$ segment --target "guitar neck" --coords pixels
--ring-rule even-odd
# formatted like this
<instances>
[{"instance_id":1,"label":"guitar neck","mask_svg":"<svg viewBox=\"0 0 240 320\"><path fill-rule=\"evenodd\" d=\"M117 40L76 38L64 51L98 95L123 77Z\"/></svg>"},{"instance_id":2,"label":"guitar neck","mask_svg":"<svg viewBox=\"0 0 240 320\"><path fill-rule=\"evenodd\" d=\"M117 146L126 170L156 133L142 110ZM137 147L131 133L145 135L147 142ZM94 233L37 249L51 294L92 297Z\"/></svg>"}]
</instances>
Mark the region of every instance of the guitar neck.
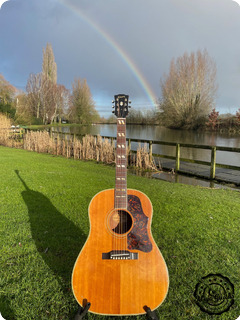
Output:
<instances>
[{"instance_id":1,"label":"guitar neck","mask_svg":"<svg viewBox=\"0 0 240 320\"><path fill-rule=\"evenodd\" d=\"M114 207L117 208L127 209L127 164L126 131L126 118L118 118L117 121L117 131L116 154L116 173L115 182L114 203Z\"/></svg>"}]
</instances>

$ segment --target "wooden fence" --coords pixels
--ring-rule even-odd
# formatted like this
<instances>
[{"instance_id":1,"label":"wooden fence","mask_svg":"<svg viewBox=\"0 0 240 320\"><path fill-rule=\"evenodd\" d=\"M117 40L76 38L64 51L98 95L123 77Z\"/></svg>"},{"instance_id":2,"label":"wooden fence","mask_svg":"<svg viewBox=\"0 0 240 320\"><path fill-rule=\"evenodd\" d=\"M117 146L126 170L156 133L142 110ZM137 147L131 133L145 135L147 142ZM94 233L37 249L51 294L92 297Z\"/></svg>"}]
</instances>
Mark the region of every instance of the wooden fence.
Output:
<instances>
[{"instance_id":1,"label":"wooden fence","mask_svg":"<svg viewBox=\"0 0 240 320\"><path fill-rule=\"evenodd\" d=\"M136 142L142 144L147 144L149 150L150 158L155 157L170 159L175 161L175 172L180 172L180 163L183 162L192 163L209 166L210 174L210 180L215 179L216 167L240 171L240 166L236 166L224 164L216 163L216 151L224 151L231 152L240 153L240 148L225 147L219 146L213 146L192 144L178 143L162 141L155 140L139 139L133 139L127 138L129 150L132 152L137 152L131 149L131 143ZM206 161L190 159L181 157L181 148L195 148L205 150L211 150L211 161ZM175 156L160 154L153 153L153 145L162 145L175 147L176 153L175 151ZM50 135L56 135L54 134L65 136L71 136L74 140L75 138L85 136L80 134L65 133L49 130ZM116 137L108 136L100 136L106 139L110 139L111 141L116 140ZM98 135L92 135L96 137Z\"/></svg>"}]
</instances>

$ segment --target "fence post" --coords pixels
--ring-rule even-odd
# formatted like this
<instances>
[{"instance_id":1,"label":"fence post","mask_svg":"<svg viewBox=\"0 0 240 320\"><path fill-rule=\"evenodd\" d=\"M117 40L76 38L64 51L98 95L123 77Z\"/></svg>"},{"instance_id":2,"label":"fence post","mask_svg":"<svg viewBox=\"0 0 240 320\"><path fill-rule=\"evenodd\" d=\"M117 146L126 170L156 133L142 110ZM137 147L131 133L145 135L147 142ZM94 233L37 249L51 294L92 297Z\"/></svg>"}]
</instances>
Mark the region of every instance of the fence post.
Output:
<instances>
[{"instance_id":1,"label":"fence post","mask_svg":"<svg viewBox=\"0 0 240 320\"><path fill-rule=\"evenodd\" d=\"M128 142L128 147L130 153L131 150L131 139L129 137Z\"/></svg>"},{"instance_id":2,"label":"fence post","mask_svg":"<svg viewBox=\"0 0 240 320\"><path fill-rule=\"evenodd\" d=\"M214 179L215 177L216 161L216 147L212 147L211 152L211 162L210 175L210 179Z\"/></svg>"},{"instance_id":3,"label":"fence post","mask_svg":"<svg viewBox=\"0 0 240 320\"><path fill-rule=\"evenodd\" d=\"M152 141L149 141L149 151L150 161L152 161Z\"/></svg>"},{"instance_id":4,"label":"fence post","mask_svg":"<svg viewBox=\"0 0 240 320\"><path fill-rule=\"evenodd\" d=\"M128 142L128 163L130 166L131 162L131 140L129 137Z\"/></svg>"},{"instance_id":5,"label":"fence post","mask_svg":"<svg viewBox=\"0 0 240 320\"><path fill-rule=\"evenodd\" d=\"M57 141L56 148L56 154L57 156L59 151L58 147L59 149L59 144L60 138L59 131L57 134L57 138L56 143Z\"/></svg>"},{"instance_id":6,"label":"fence post","mask_svg":"<svg viewBox=\"0 0 240 320\"><path fill-rule=\"evenodd\" d=\"M180 145L178 142L176 145L176 161L175 168L175 172L178 172L180 167Z\"/></svg>"}]
</instances>

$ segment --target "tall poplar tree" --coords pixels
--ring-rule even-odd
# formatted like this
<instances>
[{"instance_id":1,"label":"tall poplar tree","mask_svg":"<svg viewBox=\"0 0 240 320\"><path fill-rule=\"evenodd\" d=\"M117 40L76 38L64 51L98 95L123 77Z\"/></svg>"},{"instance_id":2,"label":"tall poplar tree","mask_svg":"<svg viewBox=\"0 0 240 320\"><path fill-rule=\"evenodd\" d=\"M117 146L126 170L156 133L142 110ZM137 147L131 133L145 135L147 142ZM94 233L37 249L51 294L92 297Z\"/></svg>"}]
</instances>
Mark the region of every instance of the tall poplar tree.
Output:
<instances>
[{"instance_id":1,"label":"tall poplar tree","mask_svg":"<svg viewBox=\"0 0 240 320\"><path fill-rule=\"evenodd\" d=\"M47 43L46 48L47 49L43 49L43 54L42 73L43 77L45 77L49 80L54 84L58 83L57 82L57 64L56 64L54 55L53 50L51 44Z\"/></svg>"}]
</instances>

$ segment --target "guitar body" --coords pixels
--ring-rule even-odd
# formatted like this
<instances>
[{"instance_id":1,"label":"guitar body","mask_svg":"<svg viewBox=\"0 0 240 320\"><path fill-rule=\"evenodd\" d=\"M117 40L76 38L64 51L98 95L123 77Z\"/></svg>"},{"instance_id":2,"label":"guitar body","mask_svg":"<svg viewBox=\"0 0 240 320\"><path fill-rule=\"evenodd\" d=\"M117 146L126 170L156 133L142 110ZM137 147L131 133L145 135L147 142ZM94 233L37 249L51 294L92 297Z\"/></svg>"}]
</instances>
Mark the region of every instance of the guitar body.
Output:
<instances>
[{"instance_id":1,"label":"guitar body","mask_svg":"<svg viewBox=\"0 0 240 320\"><path fill-rule=\"evenodd\" d=\"M107 315L136 315L145 313L144 307L148 307L154 310L162 303L166 296L168 289L168 271L164 259L152 237L151 231L152 205L149 199L146 195L139 191L131 189L127 189L127 208L122 211L119 209L114 209L114 189L109 189L101 192L94 196L89 206L90 232L88 238L77 259L73 270L72 279L72 287L74 295L79 304L83 306L88 302L91 302L90 312Z\"/></svg>"}]
</instances>

